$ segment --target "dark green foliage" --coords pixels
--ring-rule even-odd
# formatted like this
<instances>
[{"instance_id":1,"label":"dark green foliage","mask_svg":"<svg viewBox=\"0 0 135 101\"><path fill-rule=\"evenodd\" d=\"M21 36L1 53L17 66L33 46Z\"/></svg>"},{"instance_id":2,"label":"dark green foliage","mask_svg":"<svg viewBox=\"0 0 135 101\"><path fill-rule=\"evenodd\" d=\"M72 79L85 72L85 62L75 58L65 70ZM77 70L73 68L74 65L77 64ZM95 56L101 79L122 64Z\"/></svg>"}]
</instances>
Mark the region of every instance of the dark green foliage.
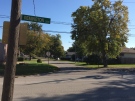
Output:
<instances>
[{"instance_id":1,"label":"dark green foliage","mask_svg":"<svg viewBox=\"0 0 135 101\"><path fill-rule=\"evenodd\" d=\"M57 35L52 35L50 38L51 41L50 42L48 45L50 47L49 52L50 50L51 55L53 55L53 58L59 58L63 57L65 52L64 51L64 46L63 48L62 43L60 39L61 39L61 38L60 34L55 34ZM48 51L47 49L46 51Z\"/></svg>"},{"instance_id":2,"label":"dark green foliage","mask_svg":"<svg viewBox=\"0 0 135 101\"><path fill-rule=\"evenodd\" d=\"M115 64L121 64L120 58L118 57L116 58L108 59L108 64L112 64L110 65Z\"/></svg>"},{"instance_id":3,"label":"dark green foliage","mask_svg":"<svg viewBox=\"0 0 135 101\"><path fill-rule=\"evenodd\" d=\"M101 60L102 61L100 57L98 55L92 54L94 55L90 55L84 58L84 61L88 64L93 64L91 65L96 64L101 64Z\"/></svg>"},{"instance_id":4,"label":"dark green foliage","mask_svg":"<svg viewBox=\"0 0 135 101\"><path fill-rule=\"evenodd\" d=\"M61 38L60 40L61 36L59 34L55 35L51 35L48 33L44 33L42 30L42 25L41 25L37 23L29 23L28 28L29 30L27 32L27 42L25 46L20 46L20 51L30 56L30 61L33 56L34 59L38 57L35 56L45 56L45 53L48 51L52 52L51 53L51 57L58 58L59 56L59 58L63 56L64 54L64 47L62 45Z\"/></svg>"},{"instance_id":5,"label":"dark green foliage","mask_svg":"<svg viewBox=\"0 0 135 101\"><path fill-rule=\"evenodd\" d=\"M75 60L75 55L73 53L72 57L71 57L74 62Z\"/></svg>"},{"instance_id":6,"label":"dark green foliage","mask_svg":"<svg viewBox=\"0 0 135 101\"><path fill-rule=\"evenodd\" d=\"M76 46L72 44L72 46L72 47L70 47L66 50L69 52L75 52L75 47L73 47L74 46Z\"/></svg>"},{"instance_id":7,"label":"dark green foliage","mask_svg":"<svg viewBox=\"0 0 135 101\"><path fill-rule=\"evenodd\" d=\"M42 64L32 63L28 63L24 64L17 64L16 67L16 75L32 75L39 74L43 73L54 72L59 70L59 68L51 65L40 63ZM3 76L4 74L4 68L5 66L0 64L0 75Z\"/></svg>"},{"instance_id":8,"label":"dark green foliage","mask_svg":"<svg viewBox=\"0 0 135 101\"><path fill-rule=\"evenodd\" d=\"M70 58L60 58L60 60L68 60L68 61L72 59Z\"/></svg>"},{"instance_id":9,"label":"dark green foliage","mask_svg":"<svg viewBox=\"0 0 135 101\"><path fill-rule=\"evenodd\" d=\"M101 57L97 56L99 55L92 54L94 55L90 55L84 58L84 61L88 64L94 65L98 64L102 64L103 61L102 61ZM118 58L111 58L107 59L109 65L117 64L121 64L120 58L116 57Z\"/></svg>"},{"instance_id":10,"label":"dark green foliage","mask_svg":"<svg viewBox=\"0 0 135 101\"><path fill-rule=\"evenodd\" d=\"M18 57L18 61L24 61L24 58L22 57Z\"/></svg>"},{"instance_id":11,"label":"dark green foliage","mask_svg":"<svg viewBox=\"0 0 135 101\"><path fill-rule=\"evenodd\" d=\"M41 59L37 59L37 63L42 63L42 60Z\"/></svg>"},{"instance_id":12,"label":"dark green foliage","mask_svg":"<svg viewBox=\"0 0 135 101\"><path fill-rule=\"evenodd\" d=\"M37 56L35 54L31 54L31 56L33 59L37 59Z\"/></svg>"},{"instance_id":13,"label":"dark green foliage","mask_svg":"<svg viewBox=\"0 0 135 101\"><path fill-rule=\"evenodd\" d=\"M121 47L124 47L126 42L128 41L128 17L128 9L127 7L123 5L121 0L114 3L113 3L109 0L94 0L94 2L92 6L80 6L76 11L72 13L73 22L72 27L72 29L71 34L72 32L71 38L79 43L78 45L84 47L81 49L85 50L81 52L79 48L80 53L84 52L87 53L83 55L85 55L92 54L90 53L100 54L102 57L104 67L107 67L107 58L116 58L119 54L121 51ZM78 49L77 51L77 56L78 54ZM94 61L90 59L89 61ZM76 49L78 48L77 46Z\"/></svg>"},{"instance_id":14,"label":"dark green foliage","mask_svg":"<svg viewBox=\"0 0 135 101\"><path fill-rule=\"evenodd\" d=\"M27 64L23 65L17 65L16 71L16 75L31 75L45 73L58 71L59 69L59 68L46 64Z\"/></svg>"}]
</instances>

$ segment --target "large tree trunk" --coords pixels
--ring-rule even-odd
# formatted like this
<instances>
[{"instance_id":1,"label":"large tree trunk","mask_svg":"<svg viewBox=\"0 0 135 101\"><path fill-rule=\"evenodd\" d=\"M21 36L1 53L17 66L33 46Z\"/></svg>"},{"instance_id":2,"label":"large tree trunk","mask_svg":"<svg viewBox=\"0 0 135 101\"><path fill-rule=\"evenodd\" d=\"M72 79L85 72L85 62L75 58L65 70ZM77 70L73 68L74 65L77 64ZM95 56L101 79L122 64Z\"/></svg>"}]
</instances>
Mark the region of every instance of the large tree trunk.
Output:
<instances>
[{"instance_id":1,"label":"large tree trunk","mask_svg":"<svg viewBox=\"0 0 135 101\"><path fill-rule=\"evenodd\" d=\"M12 101L13 99L14 83L15 76L16 66L17 56L18 50L18 46L19 32L20 20L21 10L20 12L21 8L20 6L21 4L21 0L12 0L11 16L10 21L9 35L8 42L7 57L6 65L5 69L4 78L3 85L3 89L2 94L1 101Z\"/></svg>"},{"instance_id":2,"label":"large tree trunk","mask_svg":"<svg viewBox=\"0 0 135 101\"><path fill-rule=\"evenodd\" d=\"M104 67L108 67L107 59L106 52L103 52L103 63Z\"/></svg>"}]
</instances>

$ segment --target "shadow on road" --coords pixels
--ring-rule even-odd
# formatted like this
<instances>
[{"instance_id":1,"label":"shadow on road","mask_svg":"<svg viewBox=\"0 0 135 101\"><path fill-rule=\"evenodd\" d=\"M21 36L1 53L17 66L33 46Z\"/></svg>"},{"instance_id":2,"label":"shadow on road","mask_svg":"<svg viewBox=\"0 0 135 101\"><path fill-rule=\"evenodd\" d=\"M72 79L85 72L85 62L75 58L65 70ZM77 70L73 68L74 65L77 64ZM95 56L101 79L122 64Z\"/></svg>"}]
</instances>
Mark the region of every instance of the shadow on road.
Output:
<instances>
[{"instance_id":1,"label":"shadow on road","mask_svg":"<svg viewBox=\"0 0 135 101\"><path fill-rule=\"evenodd\" d=\"M55 73L55 74L62 73L70 74L71 73L76 73L79 72L77 73L81 72L79 73L84 72L86 72L99 69L100 68L93 68L79 67L60 67L58 72L57 70Z\"/></svg>"},{"instance_id":2,"label":"shadow on road","mask_svg":"<svg viewBox=\"0 0 135 101\"><path fill-rule=\"evenodd\" d=\"M45 83L56 83L67 82L71 82L76 80L87 79L98 79L96 80L101 79L105 79L110 78L108 76L94 75L90 76L84 76L77 78L70 78L64 79L66 78L62 79L56 80L41 82L35 83L25 84L28 85L33 85Z\"/></svg>"},{"instance_id":3,"label":"shadow on road","mask_svg":"<svg viewBox=\"0 0 135 101\"><path fill-rule=\"evenodd\" d=\"M98 71L97 74L98 75L92 75L90 74L86 76L82 75L81 77L75 78L70 78L48 81L41 82L28 84L29 86L43 83L56 83L67 82L71 82L77 80L83 79L87 80L88 79L99 80L99 82L97 83L93 83L93 84L98 86L99 84L99 87L93 87L93 89L89 89L85 90L84 91L79 93L80 92L74 92L70 94L62 95L61 94L53 95L52 97L48 97L47 94L48 93L39 95L41 96L35 97L24 97L19 100L24 101L135 101L135 79L134 75L130 75L134 73L134 70L130 69L126 70L127 69L115 69L101 68L101 71ZM63 67L65 66L61 67L59 72L56 72L56 74L59 73L68 73L81 72L88 71L97 70L97 68L93 68L75 67L69 67L71 66ZM111 74L118 75L129 75L131 76L129 78L123 78L119 80L111 80L104 82L106 81L102 79L106 79L109 78L114 75ZM71 88L66 88L66 85L64 89L69 89ZM107 76L105 75L105 76L102 74L108 74ZM60 88L58 89L63 89L61 88ZM54 64L56 64L55 62ZM100 69L99 67L98 69ZM99 75L98 73L99 72Z\"/></svg>"},{"instance_id":4,"label":"shadow on road","mask_svg":"<svg viewBox=\"0 0 135 101\"><path fill-rule=\"evenodd\" d=\"M135 78L131 78L129 79L118 81L104 82L102 81L96 85L105 85L107 86L102 86L102 87L89 90L85 90L84 92L78 94L74 94L60 95L59 94L56 96L51 97L47 97L46 94L42 94L41 96L33 98L29 97L20 98L23 99L20 101L135 101L135 95L134 97L135 89L134 85L135 83Z\"/></svg>"},{"instance_id":5,"label":"shadow on road","mask_svg":"<svg viewBox=\"0 0 135 101\"><path fill-rule=\"evenodd\" d=\"M113 69L109 68L106 68L103 72L102 70L102 74L113 74L126 75L135 75L135 68L111 68Z\"/></svg>"}]
</instances>

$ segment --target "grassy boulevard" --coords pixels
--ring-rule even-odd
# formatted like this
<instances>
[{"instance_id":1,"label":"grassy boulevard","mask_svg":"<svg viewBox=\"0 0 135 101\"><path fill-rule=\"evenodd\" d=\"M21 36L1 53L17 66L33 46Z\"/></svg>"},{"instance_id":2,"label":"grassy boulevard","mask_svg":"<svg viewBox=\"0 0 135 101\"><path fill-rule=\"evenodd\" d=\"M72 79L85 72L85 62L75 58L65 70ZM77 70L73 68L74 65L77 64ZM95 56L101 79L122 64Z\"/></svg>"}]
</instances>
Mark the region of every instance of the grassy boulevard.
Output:
<instances>
[{"instance_id":1,"label":"grassy boulevard","mask_svg":"<svg viewBox=\"0 0 135 101\"><path fill-rule=\"evenodd\" d=\"M59 68L55 66L49 64L43 63L37 63L37 59L33 59L30 61L24 61L20 63L20 62L17 63L16 68L16 74L17 76L21 75L19 76L33 75L45 73L54 72L59 70ZM108 65L108 68L106 69L124 69L122 68L127 69L131 69L129 68L135 69L135 64L117 64L115 65ZM96 68L94 69L98 68L102 68L104 66L102 65L88 65L84 62L76 62L75 65L78 66L82 66L90 68ZM4 72L4 67L5 67L4 65L0 65L0 75L3 76Z\"/></svg>"},{"instance_id":2,"label":"grassy boulevard","mask_svg":"<svg viewBox=\"0 0 135 101\"><path fill-rule=\"evenodd\" d=\"M16 75L24 75L22 76L27 75L33 75L45 73L54 72L59 70L59 68L54 66L43 63L37 63L37 59L33 59L30 61L24 61L20 63L20 62L17 63L16 68ZM4 68L5 66L4 65L0 65L0 75L3 75L4 73Z\"/></svg>"},{"instance_id":3,"label":"grassy boulevard","mask_svg":"<svg viewBox=\"0 0 135 101\"><path fill-rule=\"evenodd\" d=\"M127 69L131 68L135 68L135 64L116 64L114 65L108 65L108 68L115 68L113 69L120 68L126 68L124 69L128 68ZM90 68L102 68L104 66L102 65L88 65L84 62L76 62L76 65L79 66L84 66Z\"/></svg>"}]
</instances>

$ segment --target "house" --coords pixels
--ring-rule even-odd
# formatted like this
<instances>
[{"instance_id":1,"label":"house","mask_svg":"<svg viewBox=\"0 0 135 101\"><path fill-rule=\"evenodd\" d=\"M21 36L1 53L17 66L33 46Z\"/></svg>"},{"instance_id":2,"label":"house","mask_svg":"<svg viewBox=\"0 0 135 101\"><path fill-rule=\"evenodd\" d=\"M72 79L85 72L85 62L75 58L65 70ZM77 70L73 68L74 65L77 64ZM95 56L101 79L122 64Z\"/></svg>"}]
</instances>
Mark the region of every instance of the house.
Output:
<instances>
[{"instance_id":1,"label":"house","mask_svg":"<svg viewBox=\"0 0 135 101\"><path fill-rule=\"evenodd\" d=\"M119 57L120 57L121 63L124 64L134 64L135 62L135 50L130 48L122 48L122 50Z\"/></svg>"},{"instance_id":2,"label":"house","mask_svg":"<svg viewBox=\"0 0 135 101\"><path fill-rule=\"evenodd\" d=\"M75 54L75 52L67 52L66 54L66 58L70 58L71 59L73 54L74 56Z\"/></svg>"}]
</instances>

